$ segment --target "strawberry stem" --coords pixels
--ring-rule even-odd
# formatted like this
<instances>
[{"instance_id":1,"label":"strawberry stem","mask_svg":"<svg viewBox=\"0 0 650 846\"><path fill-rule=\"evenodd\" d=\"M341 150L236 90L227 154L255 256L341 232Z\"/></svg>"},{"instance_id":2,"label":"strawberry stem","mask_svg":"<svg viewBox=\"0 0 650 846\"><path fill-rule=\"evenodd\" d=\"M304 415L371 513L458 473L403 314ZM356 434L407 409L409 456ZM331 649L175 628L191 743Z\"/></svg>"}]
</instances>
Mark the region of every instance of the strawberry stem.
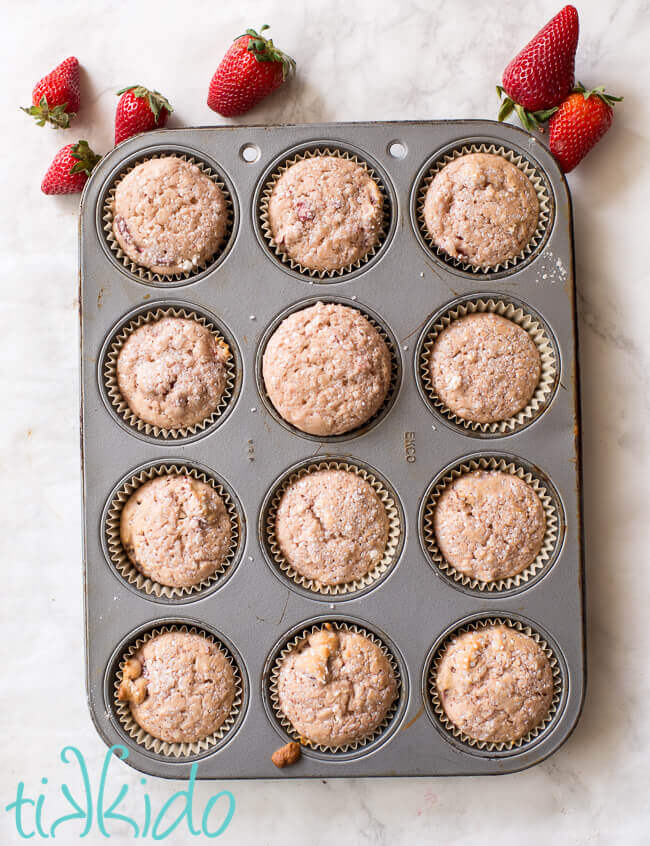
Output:
<instances>
[{"instance_id":1,"label":"strawberry stem","mask_svg":"<svg viewBox=\"0 0 650 846\"><path fill-rule=\"evenodd\" d=\"M535 130L543 131L541 124L546 123L553 114L557 111L557 107L533 112L529 111L506 95L505 91L501 85L496 85L497 97L504 98L501 102L497 117L498 121L502 122L508 118L514 110L525 129L531 132Z\"/></svg>"},{"instance_id":2,"label":"strawberry stem","mask_svg":"<svg viewBox=\"0 0 650 846\"><path fill-rule=\"evenodd\" d=\"M117 93L118 96L130 91L137 98L147 99L149 107L153 115L157 123L163 107L170 115L174 110L168 100L159 92L155 90L150 90L141 85L133 85L120 89Z\"/></svg>"},{"instance_id":3,"label":"strawberry stem","mask_svg":"<svg viewBox=\"0 0 650 846\"><path fill-rule=\"evenodd\" d=\"M612 95L606 92L603 85L588 90L580 81L572 90L572 93L582 93L585 100L589 99L591 96L595 96L602 100L608 106L613 107L618 102L620 102L625 98Z\"/></svg>"},{"instance_id":4,"label":"strawberry stem","mask_svg":"<svg viewBox=\"0 0 650 846\"><path fill-rule=\"evenodd\" d=\"M70 170L71 175L77 173L84 172L89 176L94 168L102 157L94 153L86 140L81 140L71 147L71 156L78 161Z\"/></svg>"},{"instance_id":5,"label":"strawberry stem","mask_svg":"<svg viewBox=\"0 0 650 846\"><path fill-rule=\"evenodd\" d=\"M252 53L258 62L276 62L281 64L282 68L283 80L285 80L290 73L296 69L296 63L294 59L286 54L275 46L271 38L268 39L262 36L263 32L271 27L265 24L260 29L259 33L253 29L247 29L243 35L238 36L235 41L248 35L249 39L247 46L247 50Z\"/></svg>"},{"instance_id":6,"label":"strawberry stem","mask_svg":"<svg viewBox=\"0 0 650 846\"><path fill-rule=\"evenodd\" d=\"M67 129L70 125L70 120L75 117L75 113L69 113L66 111L68 103L66 103L50 108L44 94L38 104L39 105L28 107L20 107L25 113L35 118L38 126L44 126L47 122L55 128Z\"/></svg>"}]
</instances>

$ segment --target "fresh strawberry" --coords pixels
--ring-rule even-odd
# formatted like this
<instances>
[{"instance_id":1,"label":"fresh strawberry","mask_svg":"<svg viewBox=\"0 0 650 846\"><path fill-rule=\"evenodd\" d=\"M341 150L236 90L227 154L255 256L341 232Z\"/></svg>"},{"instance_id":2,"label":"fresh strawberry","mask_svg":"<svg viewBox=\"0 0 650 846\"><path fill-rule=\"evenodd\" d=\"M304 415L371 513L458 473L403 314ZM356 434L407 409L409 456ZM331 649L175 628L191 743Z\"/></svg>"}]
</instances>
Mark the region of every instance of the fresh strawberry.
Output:
<instances>
[{"instance_id":1,"label":"fresh strawberry","mask_svg":"<svg viewBox=\"0 0 650 846\"><path fill-rule=\"evenodd\" d=\"M154 129L161 128L166 125L168 117L174 110L167 99L157 91L138 85L125 87L116 93L121 96L117 106L115 120L115 145L136 134Z\"/></svg>"},{"instance_id":2,"label":"fresh strawberry","mask_svg":"<svg viewBox=\"0 0 650 846\"><path fill-rule=\"evenodd\" d=\"M75 144L66 145L56 154L42 182L41 187L42 192L49 195L76 193L81 191L93 169L102 157L93 153L86 140L81 140Z\"/></svg>"},{"instance_id":3,"label":"fresh strawberry","mask_svg":"<svg viewBox=\"0 0 650 846\"><path fill-rule=\"evenodd\" d=\"M281 85L295 67L295 61L274 46L273 41L262 36L268 25L263 25L259 35L254 29L248 29L245 34L237 38L227 51L212 78L209 89L207 103L211 109L225 117L231 117L245 113Z\"/></svg>"},{"instance_id":4,"label":"fresh strawberry","mask_svg":"<svg viewBox=\"0 0 650 846\"><path fill-rule=\"evenodd\" d=\"M23 111L35 118L39 126L44 126L46 122L52 124L56 128L69 128L70 120L74 118L80 107L80 92L79 63L76 57L69 57L37 83L33 90L31 107L21 107Z\"/></svg>"},{"instance_id":5,"label":"fresh strawberry","mask_svg":"<svg viewBox=\"0 0 650 846\"><path fill-rule=\"evenodd\" d=\"M613 105L623 99L606 93L603 85L588 91L580 82L573 91L561 104L550 120L549 125L549 143L550 149L560 165L564 173L569 173L574 168L609 129L613 118Z\"/></svg>"},{"instance_id":6,"label":"fresh strawberry","mask_svg":"<svg viewBox=\"0 0 650 846\"><path fill-rule=\"evenodd\" d=\"M574 84L575 56L579 32L578 13L574 6L568 4L553 18L544 27L508 65L503 74L501 86L497 85L497 93L500 98L505 94L505 98L501 104L498 116L498 121L504 121L515 110L523 126L530 131L549 119L553 111L571 90Z\"/></svg>"}]
</instances>

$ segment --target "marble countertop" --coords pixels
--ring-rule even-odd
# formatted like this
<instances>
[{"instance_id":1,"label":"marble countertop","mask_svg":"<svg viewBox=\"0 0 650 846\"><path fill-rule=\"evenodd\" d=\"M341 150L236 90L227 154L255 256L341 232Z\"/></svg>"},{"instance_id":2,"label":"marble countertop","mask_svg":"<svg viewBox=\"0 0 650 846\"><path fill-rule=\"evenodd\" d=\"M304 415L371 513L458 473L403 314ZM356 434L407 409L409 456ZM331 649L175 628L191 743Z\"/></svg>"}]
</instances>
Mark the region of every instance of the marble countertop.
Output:
<instances>
[{"instance_id":1,"label":"marble countertop","mask_svg":"<svg viewBox=\"0 0 650 846\"><path fill-rule=\"evenodd\" d=\"M38 191L41 176L58 146L83 136L101 153L110 149L117 88L138 81L163 91L177 107L169 126L223 123L204 105L208 82L229 40L244 28L270 22L276 42L298 59L299 77L240 122L256 123L493 117L496 111L494 84L508 59L561 3L382 0L232 3L96 0L91 9L76 0L36 1L5 8L0 58L4 148L2 164L0 389L5 410L0 441L0 552L6 583L0 616L0 723L3 750L0 772L0 841L19 842L11 817L2 810L15 796L18 781L49 796L44 815L64 810L53 789L68 776L58 758L62 747L72 743L82 751L95 780L106 752L89 719L84 688L77 373L77 197L46 198ZM236 796L236 814L220 842L274 844L475 844L639 844L648 842L650 761L650 668L645 630L650 605L648 494L650 418L650 276L646 261L650 139L648 107L650 16L645 0L596 0L581 4L581 37L577 58L578 78L626 96L608 136L569 179L574 202L582 377L589 679L584 714L574 734L555 756L527 772L498 778L220 783ZM84 105L73 130L66 133L38 129L15 107L28 101L33 81L72 52L81 60ZM118 762L117 778L132 789L123 806L137 813L136 791L146 789L158 808L181 785L147 779ZM123 844L133 839L127 826L114 825L112 843ZM198 784L197 806L215 792L215 784ZM187 833L168 836L170 844L188 843ZM99 843L105 839L94 829L84 842ZM77 840L68 828L65 843Z\"/></svg>"}]
</instances>

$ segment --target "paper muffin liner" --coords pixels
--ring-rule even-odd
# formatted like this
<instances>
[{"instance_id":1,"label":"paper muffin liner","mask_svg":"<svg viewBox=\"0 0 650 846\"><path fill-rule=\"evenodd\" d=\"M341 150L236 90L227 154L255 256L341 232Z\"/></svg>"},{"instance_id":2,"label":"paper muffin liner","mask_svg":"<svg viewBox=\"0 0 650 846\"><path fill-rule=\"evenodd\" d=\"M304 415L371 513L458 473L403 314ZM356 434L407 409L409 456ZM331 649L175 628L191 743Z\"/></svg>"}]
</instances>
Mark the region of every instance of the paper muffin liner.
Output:
<instances>
[{"instance_id":1,"label":"paper muffin liner","mask_svg":"<svg viewBox=\"0 0 650 846\"><path fill-rule=\"evenodd\" d=\"M540 318L535 317L523 306L500 297L480 297L464 299L437 316L421 343L418 356L418 374L421 390L437 413L460 429L484 435L509 435L523 428L543 413L554 395L558 380L559 370L555 348L549 333ZM431 378L430 363L435 343L442 331L455 321L470 314L489 313L506 318L525 330L535 345L540 357L540 377L529 403L515 415L500 421L480 423L465 419L446 406L437 394Z\"/></svg>"},{"instance_id":2,"label":"paper muffin liner","mask_svg":"<svg viewBox=\"0 0 650 846\"><path fill-rule=\"evenodd\" d=\"M224 252L232 238L234 223L234 209L232 197L225 183L210 165L191 155L172 150L143 156L130 163L116 178L104 197L102 212L102 228L108 245L111 251L126 270L140 281L148 283L170 283L186 281L200 274L216 262ZM150 159L165 158L172 156L195 165L219 187L224 197L226 206L226 229L220 246L208 260L190 271L168 275L155 272L134 262L122 249L113 232L114 204L115 192L121 180L137 166Z\"/></svg>"},{"instance_id":3,"label":"paper muffin liner","mask_svg":"<svg viewBox=\"0 0 650 846\"><path fill-rule=\"evenodd\" d=\"M391 493L384 482L369 470L355 463L337 460L326 460L318 462L311 462L293 470L277 483L272 497L263 516L264 542L268 555L283 574L299 586L316 594L327 596L342 596L363 590L382 579L385 575L397 562L401 549L403 533L402 521L395 494ZM291 484L310 474L322 470L342 470L353 473L370 484L384 506L388 520L388 538L385 551L381 559L364 577L344 583L328 585L302 575L287 562L282 553L276 538L275 527L277 512L282 497Z\"/></svg>"},{"instance_id":4,"label":"paper muffin liner","mask_svg":"<svg viewBox=\"0 0 650 846\"><path fill-rule=\"evenodd\" d=\"M149 596L168 599L182 599L192 596L212 587L221 580L234 564L241 542L241 525L237 507L231 496L213 476L195 467L179 463L160 463L136 473L122 485L112 499L105 517L104 530L106 546L110 559L118 573L128 583ZM224 559L214 573L195 585L179 587L163 585L144 575L132 562L122 544L120 534L120 522L123 509L130 498L141 486L156 477L186 475L211 486L222 499L230 518L231 534L231 543Z\"/></svg>"},{"instance_id":5,"label":"paper muffin liner","mask_svg":"<svg viewBox=\"0 0 650 846\"><path fill-rule=\"evenodd\" d=\"M336 755L359 751L375 741L388 729L398 710L402 693L402 678L397 660L380 638L360 625L338 621L333 621L328 623L316 623L307 627L289 641L276 656L270 672L267 691L272 710L279 724L289 737L303 746L316 751ZM327 626L336 631L349 631L366 637L378 646L389 662L396 680L397 690L395 698L382 722L369 734L351 743L339 746L331 746L317 743L301 735L293 726L281 709L277 687L281 665L292 650L299 646L312 634Z\"/></svg>"},{"instance_id":6,"label":"paper muffin liner","mask_svg":"<svg viewBox=\"0 0 650 846\"><path fill-rule=\"evenodd\" d=\"M323 146L304 151L284 160L267 179L261 192L258 203L257 214L263 238L269 250L280 262L296 272L315 280L323 280L327 281L352 273L370 261L379 251L386 241L392 214L392 206L390 197L383 179L377 171L366 161L348 150L334 146ZM383 200L383 216L382 225L376 243L365 256L353 263L334 270L318 270L305 267L282 251L274 242L268 215L268 207L272 192L279 178L292 166L302 160L324 156L331 156L349 160L363 168L377 185L381 192Z\"/></svg>"},{"instance_id":7,"label":"paper muffin liner","mask_svg":"<svg viewBox=\"0 0 650 846\"><path fill-rule=\"evenodd\" d=\"M368 431L378 424L394 403L401 380L401 360L397 342L379 319L370 314L367 309L353 301L332 296L326 296L299 302L285 312L271 324L272 331L267 330L258 351L256 367L258 387L261 396L269 411L281 425L297 435L319 443L334 442L348 440ZM318 304L328 304L341 305L356 311L364 317L378 333L388 348L391 360L391 369L389 383L385 398L381 405L373 415L358 427L337 435L313 435L298 428L284 418L273 404L267 392L262 372L263 356L270 339L285 319L293 314L304 310Z\"/></svg>"},{"instance_id":8,"label":"paper muffin liner","mask_svg":"<svg viewBox=\"0 0 650 846\"><path fill-rule=\"evenodd\" d=\"M451 632L438 647L431 663L427 679L427 688L434 717L445 731L456 740L472 749L483 752L506 753L515 753L543 734L553 721L558 711L563 692L563 679L561 667L557 657L545 639L535 630L526 624L508 617L496 616L478 619L463 625ZM436 679L439 666L446 649L454 639L464 633L490 627L496 625L504 625L530 637L538 644L548 658L552 673L554 687L552 700L548 712L542 721L525 735L517 740L510 742L494 742L477 740L467 735L449 719L441 703L436 686Z\"/></svg>"},{"instance_id":9,"label":"paper muffin liner","mask_svg":"<svg viewBox=\"0 0 650 846\"><path fill-rule=\"evenodd\" d=\"M226 340L215 325L209 319L198 312L188 308L176 307L160 307L147 311L143 311L117 330L108 348L102 368L105 390L111 404L119 416L129 425L145 435L167 440L190 437L206 429L218 420L234 396L236 375L234 354ZM216 407L210 415L200 422L188 427L172 428L162 428L146 422L141 419L133 412L120 392L117 375L117 363L119 355L127 339L135 330L148 323L154 323L165 317L177 317L190 319L206 327L229 352L226 364L226 380L224 390Z\"/></svg>"},{"instance_id":10,"label":"paper muffin liner","mask_svg":"<svg viewBox=\"0 0 650 846\"><path fill-rule=\"evenodd\" d=\"M243 685L240 671L236 661L228 649L212 634L194 626L180 625L162 625L140 636L129 646L120 659L113 686L113 703L116 716L122 728L128 736L147 750L169 758L178 758L198 755L218 746L233 727L241 711L243 700ZM235 693L231 712L216 732L201 740L194 742L172 743L161 740L148 733L136 722L131 713L129 702L118 700L118 691L126 661L133 657L139 648L154 637L172 631L201 635L216 645L231 665L235 686Z\"/></svg>"},{"instance_id":11,"label":"paper muffin liner","mask_svg":"<svg viewBox=\"0 0 650 846\"><path fill-rule=\"evenodd\" d=\"M447 151L433 162L418 187L416 199L416 216L422 237L431 251L444 262L466 272L474 274L488 274L511 270L526 260L543 244L550 229L553 209L552 196L546 179L539 168L522 154L499 144L477 143L479 144L466 144ZM455 159L473 153L487 153L501 156L513 164L528 177L536 193L539 205L539 212L537 226L529 242L521 252L512 258L493 266L476 266L455 258L436 245L427 228L424 216L424 207L427 190L435 177L448 163Z\"/></svg>"},{"instance_id":12,"label":"paper muffin liner","mask_svg":"<svg viewBox=\"0 0 650 846\"><path fill-rule=\"evenodd\" d=\"M559 510L554 496L547 485L538 477L513 460L492 456L464 459L447 471L427 493L422 515L421 529L424 548L431 563L448 579L468 589L484 593L496 593L521 587L547 569L554 558L561 536L561 526ZM455 480L468 473L476 470L499 471L513 475L525 482L534 490L543 507L546 524L546 528L541 548L533 562L521 572L511 577L488 582L479 580L462 573L446 561L436 542L434 527L434 515L436 506L444 490Z\"/></svg>"}]
</instances>

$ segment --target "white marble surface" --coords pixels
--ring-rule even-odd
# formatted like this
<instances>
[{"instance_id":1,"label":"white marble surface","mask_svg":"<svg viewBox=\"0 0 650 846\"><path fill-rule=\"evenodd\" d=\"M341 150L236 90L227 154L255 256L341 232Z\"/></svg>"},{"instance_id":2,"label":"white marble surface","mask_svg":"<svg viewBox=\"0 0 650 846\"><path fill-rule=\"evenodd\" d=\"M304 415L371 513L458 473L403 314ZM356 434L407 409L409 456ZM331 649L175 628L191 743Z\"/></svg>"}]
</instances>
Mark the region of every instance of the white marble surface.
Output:
<instances>
[{"instance_id":1,"label":"white marble surface","mask_svg":"<svg viewBox=\"0 0 650 846\"><path fill-rule=\"evenodd\" d=\"M56 148L82 136L101 152L110 149L116 88L137 81L161 89L177 107L172 126L221 122L204 104L209 79L231 37L248 26L271 22L277 42L298 59L299 79L243 119L255 123L494 116L494 84L510 55L560 6L559 0L491 2L412 0L322 0L233 3L104 0L12 3L1 0L0 93L4 128L2 157L0 388L3 410L0 444L0 547L5 586L0 606L0 807L10 802L20 779L36 792L44 775L55 786L68 775L57 759L62 746L72 742L83 751L96 778L105 751L90 722L84 693L77 384L77 198L46 198L39 193L40 177ZM571 739L553 758L525 773L493 779L443 779L229 784L238 802L234 820L221 842L273 844L474 844L639 844L649 842L650 690L647 624L650 596L648 495L650 408L649 272L647 268L650 131L648 112L650 9L644 0L582 2L578 70L584 83L601 83L626 97L608 137L569 180L574 195L583 391L589 654L588 696L582 720ZM83 109L73 130L65 134L34 127L16 106L27 103L34 80L71 52L83 62ZM175 787L152 779L146 786L158 808ZM0 841L19 842L7 814L0 810ZM118 778L138 789L139 775L118 764ZM114 827L112 843L130 843L127 828ZM196 790L201 805L216 786L202 783ZM191 841L179 833L166 841L175 845ZM59 836L67 843L77 842L70 828ZM104 842L95 830L85 842Z\"/></svg>"}]
</instances>

